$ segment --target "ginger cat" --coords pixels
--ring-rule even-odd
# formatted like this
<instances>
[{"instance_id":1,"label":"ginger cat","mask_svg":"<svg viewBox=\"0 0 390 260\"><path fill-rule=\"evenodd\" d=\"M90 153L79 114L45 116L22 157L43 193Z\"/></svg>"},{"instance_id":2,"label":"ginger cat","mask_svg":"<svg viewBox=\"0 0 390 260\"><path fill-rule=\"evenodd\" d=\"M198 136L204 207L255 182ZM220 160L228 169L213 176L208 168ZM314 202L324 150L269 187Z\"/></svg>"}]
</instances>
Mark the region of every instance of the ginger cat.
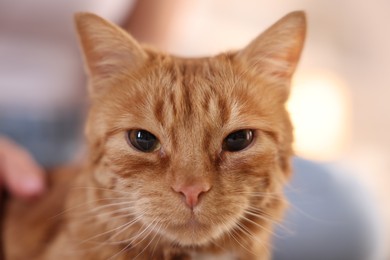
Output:
<instances>
[{"instance_id":1,"label":"ginger cat","mask_svg":"<svg viewBox=\"0 0 390 260\"><path fill-rule=\"evenodd\" d=\"M76 24L90 81L89 88L91 105L86 126L89 154L83 169L62 169L50 174L50 190L44 198L32 204L26 204L15 200L9 201L5 217L3 239L6 259L239 259L270 259L270 247L273 225L280 220L285 207L283 188L291 172L290 159L292 152L292 127L285 106L289 93L289 85L303 46L306 25L304 12L294 12L284 17L254 40L244 49L204 58L184 58L172 56L140 45L122 29L93 14L83 13L76 14Z\"/></svg>"}]
</instances>

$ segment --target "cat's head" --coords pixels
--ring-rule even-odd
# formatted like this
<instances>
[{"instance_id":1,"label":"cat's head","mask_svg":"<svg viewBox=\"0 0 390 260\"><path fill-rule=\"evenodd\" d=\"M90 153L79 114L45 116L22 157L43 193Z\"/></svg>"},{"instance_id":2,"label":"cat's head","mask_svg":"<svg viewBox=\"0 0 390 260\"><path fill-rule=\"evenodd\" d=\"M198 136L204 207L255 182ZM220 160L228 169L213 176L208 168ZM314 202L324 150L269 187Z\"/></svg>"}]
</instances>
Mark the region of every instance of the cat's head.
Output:
<instances>
[{"instance_id":1,"label":"cat's head","mask_svg":"<svg viewBox=\"0 0 390 260\"><path fill-rule=\"evenodd\" d=\"M302 49L306 26L304 12L294 12L284 17L258 37L242 50L224 53L213 57L187 59L173 56L141 46L123 30L95 15L82 13L76 16L76 23L90 80L89 89L91 104L86 130L90 148L90 162L93 176L98 186L116 191L132 205L128 209L130 216L141 217L139 221L145 224L151 223L155 230L170 240L182 245L199 245L208 243L236 229L240 230L252 222L269 225L273 217L277 218L283 203L282 188L290 173L290 158L292 154L292 129L285 105L289 92L290 81Z\"/></svg>"}]
</instances>

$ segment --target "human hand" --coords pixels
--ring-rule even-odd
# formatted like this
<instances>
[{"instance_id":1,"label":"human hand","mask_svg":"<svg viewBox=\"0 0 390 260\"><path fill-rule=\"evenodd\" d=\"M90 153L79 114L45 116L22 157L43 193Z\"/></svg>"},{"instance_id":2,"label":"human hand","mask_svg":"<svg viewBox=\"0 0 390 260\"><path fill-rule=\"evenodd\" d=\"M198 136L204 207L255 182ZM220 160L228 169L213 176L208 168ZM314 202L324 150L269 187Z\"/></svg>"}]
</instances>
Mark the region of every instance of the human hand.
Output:
<instances>
[{"instance_id":1,"label":"human hand","mask_svg":"<svg viewBox=\"0 0 390 260\"><path fill-rule=\"evenodd\" d=\"M45 177L43 169L39 166L25 149L8 139L0 136L0 189L4 188L8 190L12 196L15 196L24 199L29 199L37 196L43 193L45 189Z\"/></svg>"}]
</instances>

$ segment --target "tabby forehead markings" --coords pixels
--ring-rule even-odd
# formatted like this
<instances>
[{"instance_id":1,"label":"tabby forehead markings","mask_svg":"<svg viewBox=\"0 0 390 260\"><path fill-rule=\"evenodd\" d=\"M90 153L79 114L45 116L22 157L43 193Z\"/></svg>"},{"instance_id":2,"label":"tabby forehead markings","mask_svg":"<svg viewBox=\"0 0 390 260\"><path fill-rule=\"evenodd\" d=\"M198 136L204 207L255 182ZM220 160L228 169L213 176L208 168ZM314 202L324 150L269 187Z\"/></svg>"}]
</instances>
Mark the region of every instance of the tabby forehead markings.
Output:
<instances>
[{"instance_id":1,"label":"tabby forehead markings","mask_svg":"<svg viewBox=\"0 0 390 260\"><path fill-rule=\"evenodd\" d=\"M176 148L179 136L176 135L175 130L179 127L184 127L190 129L196 128L196 131L191 131L200 138L200 143L208 144L213 136L212 129L204 121L214 124L218 127L222 127L229 120L230 112L226 98L224 95L223 86L217 85L220 80L219 75L213 75L213 71L217 70L213 66L207 59L203 59L201 63L187 62L176 62L164 63L165 68L163 77L169 77L169 80L164 80L164 82L169 82L169 85L159 85L155 91L154 112L155 119L161 124L163 128L168 129L168 133L171 138L172 146Z\"/></svg>"}]
</instances>

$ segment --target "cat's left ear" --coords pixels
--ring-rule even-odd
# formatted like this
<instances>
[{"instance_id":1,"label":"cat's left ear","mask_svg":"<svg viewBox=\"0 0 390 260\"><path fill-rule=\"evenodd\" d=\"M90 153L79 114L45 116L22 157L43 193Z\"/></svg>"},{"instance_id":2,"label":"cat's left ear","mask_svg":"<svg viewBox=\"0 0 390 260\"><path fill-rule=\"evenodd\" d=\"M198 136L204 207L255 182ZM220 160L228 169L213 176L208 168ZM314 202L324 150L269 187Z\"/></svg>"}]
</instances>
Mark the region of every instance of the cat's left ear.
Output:
<instances>
[{"instance_id":1,"label":"cat's left ear","mask_svg":"<svg viewBox=\"0 0 390 260\"><path fill-rule=\"evenodd\" d=\"M255 75L271 76L278 80L290 79L295 69L302 50L306 31L306 22L305 13L301 11L297 11L289 14L282 18L254 40L245 48L237 53L236 57L239 62L243 62L250 70L254 71Z\"/></svg>"},{"instance_id":2,"label":"cat's left ear","mask_svg":"<svg viewBox=\"0 0 390 260\"><path fill-rule=\"evenodd\" d=\"M89 13L77 13L75 16L75 22L83 53L86 66L90 81L89 87L89 91L92 96L100 92L110 84L110 80L114 79L119 73L127 73L140 67L147 60L147 55L138 43L129 34L119 27L111 23L96 15Z\"/></svg>"}]
</instances>

